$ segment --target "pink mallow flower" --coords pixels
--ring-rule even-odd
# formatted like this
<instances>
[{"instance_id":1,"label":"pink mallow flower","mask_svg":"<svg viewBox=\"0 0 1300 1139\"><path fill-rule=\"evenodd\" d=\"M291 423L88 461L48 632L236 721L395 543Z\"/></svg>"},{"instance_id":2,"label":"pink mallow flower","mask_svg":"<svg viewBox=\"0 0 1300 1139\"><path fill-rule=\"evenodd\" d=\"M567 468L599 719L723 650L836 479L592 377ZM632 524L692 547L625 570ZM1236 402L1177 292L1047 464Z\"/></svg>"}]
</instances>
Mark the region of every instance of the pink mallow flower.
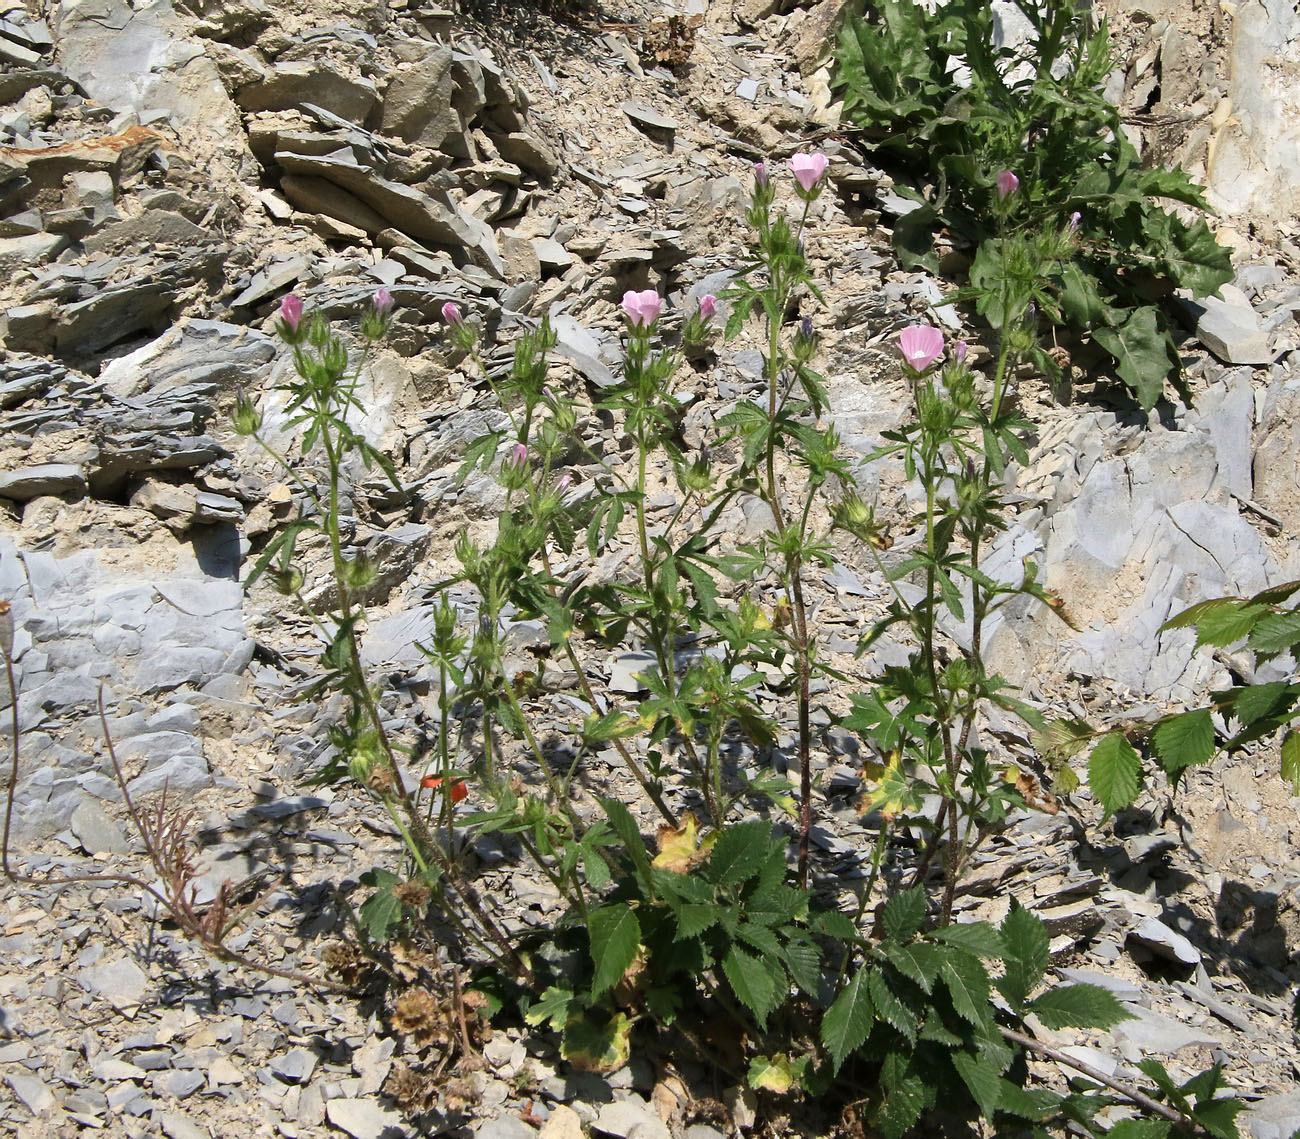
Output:
<instances>
[{"instance_id":1,"label":"pink mallow flower","mask_svg":"<svg viewBox=\"0 0 1300 1139\"><path fill-rule=\"evenodd\" d=\"M929 325L912 325L902 330L899 339L899 348L908 366L916 372L925 372L944 352L944 338L941 330Z\"/></svg>"},{"instance_id":2,"label":"pink mallow flower","mask_svg":"<svg viewBox=\"0 0 1300 1139\"><path fill-rule=\"evenodd\" d=\"M386 316L393 307L394 302L390 292L387 288L381 287L373 294L373 306L376 313L381 317Z\"/></svg>"},{"instance_id":3,"label":"pink mallow flower","mask_svg":"<svg viewBox=\"0 0 1300 1139\"><path fill-rule=\"evenodd\" d=\"M707 321L715 316L718 310L717 299L713 294L705 294L700 297L698 302L700 319Z\"/></svg>"},{"instance_id":4,"label":"pink mallow flower","mask_svg":"<svg viewBox=\"0 0 1300 1139\"><path fill-rule=\"evenodd\" d=\"M460 326L463 322L463 317L460 309L454 302L448 301L442 306L441 311L442 316L448 325L455 327Z\"/></svg>"},{"instance_id":5,"label":"pink mallow flower","mask_svg":"<svg viewBox=\"0 0 1300 1139\"><path fill-rule=\"evenodd\" d=\"M1019 178L1012 172L1007 169L997 174L996 179L997 192L1000 200L1004 200L1016 192L1020 184Z\"/></svg>"},{"instance_id":6,"label":"pink mallow flower","mask_svg":"<svg viewBox=\"0 0 1300 1139\"><path fill-rule=\"evenodd\" d=\"M303 315L303 302L297 295L290 293L283 298L279 307L279 314L284 323L292 332L296 333Z\"/></svg>"},{"instance_id":7,"label":"pink mallow flower","mask_svg":"<svg viewBox=\"0 0 1300 1139\"><path fill-rule=\"evenodd\" d=\"M805 192L810 192L822 178L829 164L827 156L819 152L796 154L788 161L797 181Z\"/></svg>"},{"instance_id":8,"label":"pink mallow flower","mask_svg":"<svg viewBox=\"0 0 1300 1139\"><path fill-rule=\"evenodd\" d=\"M954 356L955 362L959 365L963 364L967 356L968 350L968 346L967 342L963 340L958 340L954 346Z\"/></svg>"},{"instance_id":9,"label":"pink mallow flower","mask_svg":"<svg viewBox=\"0 0 1300 1139\"><path fill-rule=\"evenodd\" d=\"M655 290L627 291L622 300L622 307L633 327L649 327L658 317L662 307L662 300Z\"/></svg>"}]
</instances>

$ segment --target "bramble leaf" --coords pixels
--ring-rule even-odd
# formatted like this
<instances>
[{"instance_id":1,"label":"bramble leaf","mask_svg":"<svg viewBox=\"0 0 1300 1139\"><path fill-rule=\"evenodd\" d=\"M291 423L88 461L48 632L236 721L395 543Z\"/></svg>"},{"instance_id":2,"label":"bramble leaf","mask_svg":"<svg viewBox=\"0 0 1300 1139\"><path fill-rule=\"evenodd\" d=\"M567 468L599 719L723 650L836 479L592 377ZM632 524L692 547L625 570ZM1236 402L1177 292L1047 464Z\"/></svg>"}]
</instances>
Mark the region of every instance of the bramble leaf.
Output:
<instances>
[{"instance_id":1,"label":"bramble leaf","mask_svg":"<svg viewBox=\"0 0 1300 1139\"><path fill-rule=\"evenodd\" d=\"M849 1055L866 1041L875 1019L873 1006L869 991L869 968L863 967L858 970L824 1015L821 1027L821 1040L828 1050L835 1070L839 1069Z\"/></svg>"},{"instance_id":2,"label":"bramble leaf","mask_svg":"<svg viewBox=\"0 0 1300 1139\"><path fill-rule=\"evenodd\" d=\"M1089 763L1089 786L1109 815L1131 803L1137 796L1140 786L1141 761L1137 753L1120 732L1112 732L1102 738L1093 750Z\"/></svg>"},{"instance_id":3,"label":"bramble leaf","mask_svg":"<svg viewBox=\"0 0 1300 1139\"><path fill-rule=\"evenodd\" d=\"M595 970L591 991L593 999L618 983L635 960L640 949L641 930L636 915L626 903L618 903L591 910L588 917L588 926L591 956Z\"/></svg>"},{"instance_id":4,"label":"bramble leaf","mask_svg":"<svg viewBox=\"0 0 1300 1139\"><path fill-rule=\"evenodd\" d=\"M1049 989L1030 1003L1029 1008L1047 1028L1080 1027L1108 1028L1125 1020L1133 1019L1133 1014L1126 1010L1113 994L1098 985L1082 983Z\"/></svg>"},{"instance_id":5,"label":"bramble leaf","mask_svg":"<svg viewBox=\"0 0 1300 1139\"><path fill-rule=\"evenodd\" d=\"M1215 753L1215 734L1210 710L1206 708L1183 713L1160 722L1153 733L1153 743L1165 772L1176 776L1187 767L1203 763Z\"/></svg>"}]
</instances>

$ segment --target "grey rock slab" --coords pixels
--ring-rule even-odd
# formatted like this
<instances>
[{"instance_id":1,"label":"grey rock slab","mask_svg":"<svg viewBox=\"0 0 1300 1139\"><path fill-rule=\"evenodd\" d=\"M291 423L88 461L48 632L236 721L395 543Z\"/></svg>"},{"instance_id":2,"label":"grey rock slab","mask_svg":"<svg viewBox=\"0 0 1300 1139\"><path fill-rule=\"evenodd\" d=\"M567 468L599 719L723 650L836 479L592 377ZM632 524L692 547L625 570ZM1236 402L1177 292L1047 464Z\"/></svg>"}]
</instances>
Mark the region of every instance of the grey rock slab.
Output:
<instances>
[{"instance_id":1,"label":"grey rock slab","mask_svg":"<svg viewBox=\"0 0 1300 1139\"><path fill-rule=\"evenodd\" d=\"M244 110L249 112L300 109L304 103L311 103L354 123L364 124L379 105L379 97L375 86L367 80L345 77L323 62L302 60L279 63L260 81L241 88L236 92L235 99Z\"/></svg>"},{"instance_id":2,"label":"grey rock slab","mask_svg":"<svg viewBox=\"0 0 1300 1139\"><path fill-rule=\"evenodd\" d=\"M646 685L639 678L639 674L657 669L657 659L654 654L645 652L628 652L617 657L611 662L609 687L611 691L628 694L635 694L646 690Z\"/></svg>"},{"instance_id":3,"label":"grey rock slab","mask_svg":"<svg viewBox=\"0 0 1300 1139\"><path fill-rule=\"evenodd\" d=\"M633 1133L644 1128L644 1139L671 1139L671 1134L647 1102L635 1095L604 1104L592 1126L595 1132L623 1139L632 1139Z\"/></svg>"},{"instance_id":4,"label":"grey rock slab","mask_svg":"<svg viewBox=\"0 0 1300 1139\"><path fill-rule=\"evenodd\" d=\"M53 257L68 244L68 238L64 235L38 232L20 236L0 237L0 272L6 279L19 270L43 263Z\"/></svg>"},{"instance_id":5,"label":"grey rock slab","mask_svg":"<svg viewBox=\"0 0 1300 1139\"><path fill-rule=\"evenodd\" d=\"M557 338L555 351L570 361L580 374L591 383L601 388L613 386L619 380L610 366L608 343L567 313L551 313L552 328Z\"/></svg>"},{"instance_id":6,"label":"grey rock slab","mask_svg":"<svg viewBox=\"0 0 1300 1139\"><path fill-rule=\"evenodd\" d=\"M183 1116L169 1112L161 1112L155 1110L151 1119L160 1126L167 1139L211 1139L211 1134L208 1129L202 1128Z\"/></svg>"},{"instance_id":7,"label":"grey rock slab","mask_svg":"<svg viewBox=\"0 0 1300 1139\"><path fill-rule=\"evenodd\" d=\"M108 815L94 799L87 799L74 810L70 822L73 834L89 854L114 854L125 853L131 848L120 825Z\"/></svg>"},{"instance_id":8,"label":"grey rock slab","mask_svg":"<svg viewBox=\"0 0 1300 1139\"><path fill-rule=\"evenodd\" d=\"M6 1076L6 1081L15 1094L34 1116L43 1117L53 1110L56 1104L55 1096L38 1076L10 1072Z\"/></svg>"},{"instance_id":9,"label":"grey rock slab","mask_svg":"<svg viewBox=\"0 0 1300 1139\"><path fill-rule=\"evenodd\" d=\"M0 473L0 497L23 501L48 495L61 496L69 493L81 496L87 492L87 481L85 473L81 466L59 463L50 463L31 466Z\"/></svg>"},{"instance_id":10,"label":"grey rock slab","mask_svg":"<svg viewBox=\"0 0 1300 1139\"><path fill-rule=\"evenodd\" d=\"M1247 305L1233 304L1215 297L1207 297L1196 301L1183 302L1196 319L1195 329L1197 337L1206 348L1225 363L1257 365L1270 363L1273 358L1268 335L1255 312Z\"/></svg>"},{"instance_id":11,"label":"grey rock slab","mask_svg":"<svg viewBox=\"0 0 1300 1139\"><path fill-rule=\"evenodd\" d=\"M1201 954L1188 939L1157 919L1147 917L1128 933L1129 938L1160 956L1187 966L1195 966L1201 962Z\"/></svg>"},{"instance_id":12,"label":"grey rock slab","mask_svg":"<svg viewBox=\"0 0 1300 1139\"><path fill-rule=\"evenodd\" d=\"M287 1083L304 1083L309 1081L319 1062L319 1057L316 1052L304 1047L297 1047L282 1055L271 1060L270 1066L273 1073Z\"/></svg>"},{"instance_id":13,"label":"grey rock slab","mask_svg":"<svg viewBox=\"0 0 1300 1139\"><path fill-rule=\"evenodd\" d=\"M154 1091L179 1099L184 1099L195 1093L206 1084L206 1077L197 1069L177 1069L160 1073L151 1080Z\"/></svg>"},{"instance_id":14,"label":"grey rock slab","mask_svg":"<svg viewBox=\"0 0 1300 1139\"><path fill-rule=\"evenodd\" d=\"M392 78L384 95L381 121L383 133L435 149L439 148L448 135L463 129L461 116L451 102L455 81L453 73L453 51L449 48L441 47L431 51L424 59L400 71Z\"/></svg>"},{"instance_id":15,"label":"grey rock slab","mask_svg":"<svg viewBox=\"0 0 1300 1139\"><path fill-rule=\"evenodd\" d=\"M1215 1034L1189 1026L1136 1004L1130 1004L1127 1009L1135 1018L1121 1023L1111 1030L1115 1038L1131 1046L1136 1052L1166 1055L1194 1046L1214 1047L1223 1045L1223 1040Z\"/></svg>"},{"instance_id":16,"label":"grey rock slab","mask_svg":"<svg viewBox=\"0 0 1300 1139\"><path fill-rule=\"evenodd\" d=\"M1238 1125L1250 1139L1291 1139L1300 1126L1300 1091L1267 1096L1249 1107L1245 1113L1238 1117Z\"/></svg>"},{"instance_id":17,"label":"grey rock slab","mask_svg":"<svg viewBox=\"0 0 1300 1139\"><path fill-rule=\"evenodd\" d=\"M148 974L130 957L121 958L82 970L79 978L84 987L122 1012L131 1015L138 1009L149 987Z\"/></svg>"},{"instance_id":18,"label":"grey rock slab","mask_svg":"<svg viewBox=\"0 0 1300 1139\"><path fill-rule=\"evenodd\" d=\"M523 1122L518 1116L506 1114L484 1122L475 1133L478 1139L538 1139L538 1132Z\"/></svg>"},{"instance_id":19,"label":"grey rock slab","mask_svg":"<svg viewBox=\"0 0 1300 1139\"><path fill-rule=\"evenodd\" d=\"M326 1101L326 1116L329 1122L355 1139L403 1139L408 1133L400 1113L385 1109L372 1100L344 1098Z\"/></svg>"},{"instance_id":20,"label":"grey rock slab","mask_svg":"<svg viewBox=\"0 0 1300 1139\"><path fill-rule=\"evenodd\" d=\"M677 120L663 114L646 104L636 100L625 100L618 108L639 128L648 128L652 131L667 132L675 131L679 125Z\"/></svg>"}]
</instances>

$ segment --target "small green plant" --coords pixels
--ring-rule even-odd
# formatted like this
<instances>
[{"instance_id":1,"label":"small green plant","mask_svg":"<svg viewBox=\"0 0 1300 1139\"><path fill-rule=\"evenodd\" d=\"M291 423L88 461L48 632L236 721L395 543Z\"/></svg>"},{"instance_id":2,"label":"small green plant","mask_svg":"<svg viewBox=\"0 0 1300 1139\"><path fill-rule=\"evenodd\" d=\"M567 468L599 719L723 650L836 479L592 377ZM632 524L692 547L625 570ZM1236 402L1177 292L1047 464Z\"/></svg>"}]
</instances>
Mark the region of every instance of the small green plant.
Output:
<instances>
[{"instance_id":1,"label":"small green plant","mask_svg":"<svg viewBox=\"0 0 1300 1139\"><path fill-rule=\"evenodd\" d=\"M933 238L940 226L971 255L969 288L958 291L1005 338L1025 316L999 303L1001 279L1027 269L1041 281L1029 325L1035 343L1028 355L1045 375L1058 378L1061 369L1052 352L1039 345L1041 323L1092 340L1145 410L1154 406L1167 380L1188 401L1165 299L1177 288L1208 296L1233 277L1228 251L1219 245L1202 218L1189 224L1158 202L1166 198L1204 211L1203 193L1180 171L1144 169L1115 108L1100 93L1112 64L1105 23L1094 29L1088 8L1068 0L1017 0L1016 7L1033 27L1033 37L1020 51L996 46L994 8L980 0L953 0L930 11L914 0L881 0L871 5L875 19L849 18L839 43L837 81L847 119L862 129L866 145L922 184L927 191L901 190L919 204L894 226L894 244L904 265L939 269ZM999 172L1015 172L1020 190L1012 217L1001 207L1007 196Z\"/></svg>"},{"instance_id":2,"label":"small green plant","mask_svg":"<svg viewBox=\"0 0 1300 1139\"><path fill-rule=\"evenodd\" d=\"M981 564L1001 524L1000 476L1030 426L1006 399L1009 379L1036 345L1026 336L1005 336L990 385L932 327L913 324L898 337L913 413L872 458L898 456L924 492L900 558L885 566L883 526L852 486L854 471L822 417L828 399L813 363L820 344L810 310L821 299L805 251L810 208L824 188L826 156L802 153L792 160L794 211L764 163L756 168L749 212L754 248L725 297L704 296L684 322L683 344L665 343L653 289L624 295L624 376L595 404L624 450L597 450L581 428L591 406L553 386L548 359L556 338L545 320L520 336L504 376L483 368L475 326L454 303L443 308L450 344L484 373L508 425L471 445L459 474L493 473L504 503L491 541L458 540L454 575L433 588L432 634L422 648L437 677L438 711L424 735L393 736L380 681L362 665L367 595L378 569L346 539L349 471L393 465L350 425L366 360L395 317L393 299L381 289L361 319L361 348L292 295L282 303L277 331L293 354L294 375L282 386L301 451L295 459L266 442L255 403L239 396L234 426L257 441L298 485L301 512L265 545L248 576L297 601L325 645L308 699L337 698L319 783L353 783L389 821L399 844L391 861L363 873L349 941L324 955L342 983L383 988L389 1023L409 1047L389 1089L411 1112L473 1096L456 1072L474 1068L487 1016L558 1036L563 1057L575 1067L611 1072L653 1034L753 1087L774 1119L802 1100L834 1104L853 1128L895 1139L978 1117L998 1133L1142 1136L1235 1135L1236 1100L1220 1099L1217 1068L1181 1086L1149 1063L1143 1088L1105 1075L1035 1038L1037 1028L1110 1027L1128 1014L1104 988L1050 985L1048 934L1038 917L1015 905L1001 925L953 922L954 893L973 854L1013 808L1038 805L1028 773L999 767L977 741L981 710L992 705L1037 720L982 660L983 625L1001 604L1023 595L1054 605L1028 564L1011 581L990 577ZM816 813L814 683L825 678L857 687L843 725L861 735L869 755L861 807L876 835L857 889L817 875L809 838ZM861 544L892 588L892 602L862 647L892 629L912 647L909 662L873 678L835 673L819 654L814 568L830 564L837 544ZM720 417L706 445L690 452L680 443L673 377L685 350L715 336L728 303L727 336L752 326L764 343L764 391ZM507 619L540 619L588 708L567 725L563 749L539 732L535 683L509 666ZM556 920L516 934L500 899L480 894L466 852L489 835L519 868L547 882L560 902ZM729 747L771 748L776 726L753 695L760 680L794 711L796 783L728 764ZM631 647L644 654L638 694L626 700L593 684L588 654ZM1028 266L979 285L979 303L1020 321L1043 286ZM635 813L587 762L613 754L662 820L649 841ZM561 565L601 554L620 538L635 552L634 574L597 577ZM766 507L768 526L750 542L731 539L720 520L745 497ZM1072 1067L1081 1079L1064 1091L1043 1085L1028 1062L1035 1055ZM204 946L220 953L226 914L189 916ZM664 514L651 518L655 475L675 478L678 493ZM720 1059L704 1039L719 1026L739 1047L739 1064ZM15 709L10 633L0 601L0 643ZM1005 177L993 225L1007 224L1017 188ZM923 835L918 854L891 841L902 825ZM1107 1131L1112 1106L1143 1112ZM595 476L575 486L574 456ZM9 805L19 762L15 722ZM925 793L938 796L938 814L921 811ZM158 843L180 849L161 825Z\"/></svg>"},{"instance_id":3,"label":"small green plant","mask_svg":"<svg viewBox=\"0 0 1300 1139\"><path fill-rule=\"evenodd\" d=\"M1099 734L1081 720L1059 721L1047 726L1041 745L1061 765L1092 744L1087 771L1089 787L1109 814L1133 803L1141 792L1146 774L1145 754L1176 789L1187 770L1205 763L1222 750L1233 751L1252 742L1280 735L1280 775L1300 796L1300 732L1290 726L1300 715L1300 682L1281 680L1241 684L1212 693L1208 706L1176 712L1142 727ZM1300 581L1272 586L1250 597L1225 597L1202 601L1166 622L1161 631L1196 627L1196 647L1245 645L1259 664L1300 653L1300 609L1293 600L1300 589Z\"/></svg>"}]
</instances>

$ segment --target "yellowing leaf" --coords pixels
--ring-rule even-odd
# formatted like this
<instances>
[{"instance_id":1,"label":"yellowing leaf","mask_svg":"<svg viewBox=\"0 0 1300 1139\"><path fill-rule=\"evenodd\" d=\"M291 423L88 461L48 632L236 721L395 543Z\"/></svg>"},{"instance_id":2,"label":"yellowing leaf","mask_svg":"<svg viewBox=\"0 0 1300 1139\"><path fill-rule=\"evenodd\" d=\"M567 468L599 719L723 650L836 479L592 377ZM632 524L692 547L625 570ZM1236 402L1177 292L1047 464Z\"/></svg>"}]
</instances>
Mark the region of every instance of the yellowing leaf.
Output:
<instances>
[{"instance_id":1,"label":"yellowing leaf","mask_svg":"<svg viewBox=\"0 0 1300 1139\"><path fill-rule=\"evenodd\" d=\"M698 820L691 812L683 816L680 826L676 828L665 824L659 828L657 838L658 853L652 861L653 866L682 874L686 873L702 859L699 849Z\"/></svg>"},{"instance_id":2,"label":"yellowing leaf","mask_svg":"<svg viewBox=\"0 0 1300 1139\"><path fill-rule=\"evenodd\" d=\"M748 1074L748 1082L750 1087L756 1090L766 1090L779 1094L786 1093L795 1082L795 1075L787 1057L779 1054L770 1059L765 1056L757 1056L751 1062Z\"/></svg>"},{"instance_id":3,"label":"yellowing leaf","mask_svg":"<svg viewBox=\"0 0 1300 1139\"><path fill-rule=\"evenodd\" d=\"M628 1061L630 1054L630 1033L633 1022L625 1013L617 1013L607 1022L599 1024L585 1016L574 1017L565 1025L561 1050L563 1057L580 1070L605 1073L617 1070Z\"/></svg>"},{"instance_id":4,"label":"yellowing leaf","mask_svg":"<svg viewBox=\"0 0 1300 1139\"><path fill-rule=\"evenodd\" d=\"M895 751L890 754L886 765L864 765L864 782L871 778L866 771L869 766L879 767L880 774L873 781L878 785L866 794L859 813L866 814L878 810L885 819L891 821L904 811L917 809L920 805L920 800L909 778L903 770L901 753Z\"/></svg>"}]
</instances>

